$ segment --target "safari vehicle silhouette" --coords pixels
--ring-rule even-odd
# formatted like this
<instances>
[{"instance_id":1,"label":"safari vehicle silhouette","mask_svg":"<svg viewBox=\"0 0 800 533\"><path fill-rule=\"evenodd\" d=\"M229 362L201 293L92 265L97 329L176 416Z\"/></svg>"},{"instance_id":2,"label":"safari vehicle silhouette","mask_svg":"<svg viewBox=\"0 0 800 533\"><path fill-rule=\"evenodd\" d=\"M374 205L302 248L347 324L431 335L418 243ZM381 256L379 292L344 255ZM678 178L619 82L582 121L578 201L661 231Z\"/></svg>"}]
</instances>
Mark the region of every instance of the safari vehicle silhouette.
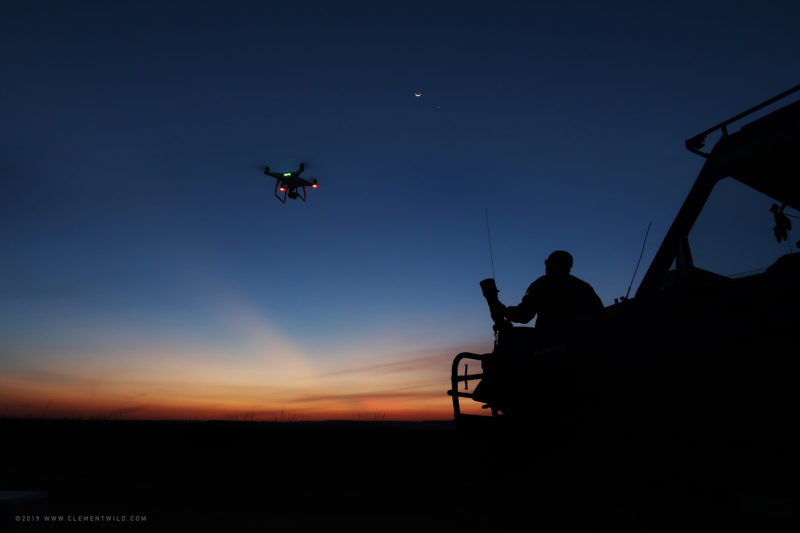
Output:
<instances>
[{"instance_id":1,"label":"safari vehicle silhouette","mask_svg":"<svg viewBox=\"0 0 800 533\"><path fill-rule=\"evenodd\" d=\"M632 299L623 298L554 332L513 326L495 317L495 346L491 354L460 353L453 360L450 391L458 430L514 425L529 430L531 441L557 438L567 432L584 448L602 448L614 474L640 513L656 498L668 499L680 494L691 508L707 519L714 513L736 521L771 506L800 508L793 480L800 474L800 441L796 429L800 420L800 334L800 254L790 239L791 220L800 208L800 101L789 103L730 132L732 125L800 90L799 85L687 140L686 147L706 160ZM488 408L484 415L464 413L462 400L479 400ZM708 242L728 239L733 244L728 254L706 252ZM480 283L491 308L497 294L493 278ZM473 380L492 382L480 399L468 388ZM468 375L465 365L471 362L479 362L483 372ZM709 135L720 135L710 152L702 151ZM800 516L787 511L780 516L798 526ZM721 208L730 199L745 201L745 207ZM736 247L755 240L758 244L755 252ZM681 471L682 484L668 482ZM760 251L766 258L759 266L754 264ZM650 490L661 475L661 490ZM724 265L728 258L741 265ZM745 232L748 238L737 238L737 232Z\"/></svg>"}]
</instances>

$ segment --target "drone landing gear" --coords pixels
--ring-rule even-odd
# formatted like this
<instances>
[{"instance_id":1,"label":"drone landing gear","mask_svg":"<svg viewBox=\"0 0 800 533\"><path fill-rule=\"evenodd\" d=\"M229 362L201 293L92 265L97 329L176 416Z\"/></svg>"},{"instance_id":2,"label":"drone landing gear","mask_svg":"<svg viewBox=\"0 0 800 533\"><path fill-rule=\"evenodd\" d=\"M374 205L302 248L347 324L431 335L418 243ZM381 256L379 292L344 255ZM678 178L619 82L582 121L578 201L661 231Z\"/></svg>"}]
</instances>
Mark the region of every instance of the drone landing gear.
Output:
<instances>
[{"instance_id":1,"label":"drone landing gear","mask_svg":"<svg viewBox=\"0 0 800 533\"><path fill-rule=\"evenodd\" d=\"M285 185L281 184L281 182L277 182L275 188L274 193L276 197L283 203L285 203L287 198L294 199L301 198L305 203L306 199L306 190L305 186L302 186L302 193L299 192L297 187L289 187Z\"/></svg>"},{"instance_id":2,"label":"drone landing gear","mask_svg":"<svg viewBox=\"0 0 800 533\"><path fill-rule=\"evenodd\" d=\"M287 194L287 188L283 186L281 186L280 182L276 182L274 193L276 197L277 198L283 203L285 203ZM283 195L279 195L279 191L283 192Z\"/></svg>"}]
</instances>

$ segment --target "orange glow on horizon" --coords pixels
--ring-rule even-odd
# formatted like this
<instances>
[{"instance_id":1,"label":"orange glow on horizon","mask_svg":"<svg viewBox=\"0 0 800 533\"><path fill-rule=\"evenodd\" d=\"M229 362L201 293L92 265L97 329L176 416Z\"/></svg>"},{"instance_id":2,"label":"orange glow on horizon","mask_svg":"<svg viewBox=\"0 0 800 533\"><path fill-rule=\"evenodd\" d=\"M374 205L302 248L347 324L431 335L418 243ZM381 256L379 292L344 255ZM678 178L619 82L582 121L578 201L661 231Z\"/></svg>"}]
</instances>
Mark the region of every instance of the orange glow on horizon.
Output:
<instances>
[{"instance_id":1,"label":"orange glow on horizon","mask_svg":"<svg viewBox=\"0 0 800 533\"><path fill-rule=\"evenodd\" d=\"M401 325L361 335L357 343L328 344L323 351L310 348L289 337L244 300L220 297L213 301L236 341L219 344L195 342L190 338L133 338L138 331L120 334L85 346L75 347L65 344L55 351L24 347L10 354L10 364L0 364L0 416L33 418L291 421L357 420L449 420L453 418L451 398L447 396L452 358L461 351L477 351L474 345L437 345L437 339L420 339L417 323ZM96 325L89 323L73 332L74 337L94 339Z\"/></svg>"},{"instance_id":2,"label":"orange glow on horizon","mask_svg":"<svg viewBox=\"0 0 800 533\"><path fill-rule=\"evenodd\" d=\"M135 368L103 368L96 366L79 373L28 370L15 375L13 371L0 376L0 417L136 420L226 420L269 421L378 420L396 421L452 420L451 399L445 394L449 384L448 357L424 357L404 361L371 363L348 369L303 377L304 367L296 364L281 366L282 374L272 377L250 370L250 375L228 368L224 372L214 366L176 373L170 372L171 366L163 358L158 368L140 364Z\"/></svg>"},{"instance_id":3,"label":"orange glow on horizon","mask_svg":"<svg viewBox=\"0 0 800 533\"><path fill-rule=\"evenodd\" d=\"M65 398L25 397L11 397L4 394L0 406L0 417L27 418L130 420L228 420L290 422L299 421L309 422L330 420L397 421L451 420L453 416L449 397L434 398L414 405L405 405L387 400L376 402L364 402L368 408L357 410L332 405L312 406L293 408L263 406L199 404L122 403L113 400L70 397Z\"/></svg>"}]
</instances>

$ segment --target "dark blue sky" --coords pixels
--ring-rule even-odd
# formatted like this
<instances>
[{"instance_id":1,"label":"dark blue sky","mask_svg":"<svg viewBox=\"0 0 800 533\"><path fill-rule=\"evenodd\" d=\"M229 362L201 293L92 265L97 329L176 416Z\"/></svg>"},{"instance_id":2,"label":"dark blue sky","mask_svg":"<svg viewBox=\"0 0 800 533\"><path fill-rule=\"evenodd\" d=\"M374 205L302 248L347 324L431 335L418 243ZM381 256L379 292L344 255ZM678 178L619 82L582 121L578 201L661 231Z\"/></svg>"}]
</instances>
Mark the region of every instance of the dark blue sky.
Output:
<instances>
[{"instance_id":1,"label":"dark blue sky","mask_svg":"<svg viewBox=\"0 0 800 533\"><path fill-rule=\"evenodd\" d=\"M653 221L642 269L647 265L703 162L682 147L686 138L798 83L800 3L794 2L560 2L545 6L521 2L5 2L0 10L0 237L4 251L0 260L0 366L9 372L61 363L66 369L108 360L116 345L199 346L213 354L239 354L241 315L255 316L314 365L333 367L403 360L415 354L491 345L490 321L477 282L491 274L484 213L489 212L497 281L503 301L516 304L529 283L543 273L543 260L553 249L568 249L575 256L574 274L590 282L607 305L627 290L648 222ZM294 169L303 160L320 183L307 202L279 203L273 196L273 181L257 168Z\"/></svg>"}]
</instances>

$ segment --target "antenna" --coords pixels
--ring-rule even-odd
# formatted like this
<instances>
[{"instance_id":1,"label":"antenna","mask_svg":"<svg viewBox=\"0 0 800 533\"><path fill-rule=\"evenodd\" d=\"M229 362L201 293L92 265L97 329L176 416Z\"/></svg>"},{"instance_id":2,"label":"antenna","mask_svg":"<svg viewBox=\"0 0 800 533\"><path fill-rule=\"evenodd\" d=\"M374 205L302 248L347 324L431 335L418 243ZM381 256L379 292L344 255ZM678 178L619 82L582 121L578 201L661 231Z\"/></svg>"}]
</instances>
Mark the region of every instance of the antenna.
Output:
<instances>
[{"instance_id":1,"label":"antenna","mask_svg":"<svg viewBox=\"0 0 800 533\"><path fill-rule=\"evenodd\" d=\"M633 284L637 272L642 258L646 243L648 235L652 225L652 220L648 226L644 239L643 245L640 254L634 273L627 291L625 296L625 300L627 300Z\"/></svg>"},{"instance_id":2,"label":"antenna","mask_svg":"<svg viewBox=\"0 0 800 533\"><path fill-rule=\"evenodd\" d=\"M490 228L489 224L488 207L487 207L485 212L488 243L490 258L492 278L495 278L495 273L493 259Z\"/></svg>"}]
</instances>

